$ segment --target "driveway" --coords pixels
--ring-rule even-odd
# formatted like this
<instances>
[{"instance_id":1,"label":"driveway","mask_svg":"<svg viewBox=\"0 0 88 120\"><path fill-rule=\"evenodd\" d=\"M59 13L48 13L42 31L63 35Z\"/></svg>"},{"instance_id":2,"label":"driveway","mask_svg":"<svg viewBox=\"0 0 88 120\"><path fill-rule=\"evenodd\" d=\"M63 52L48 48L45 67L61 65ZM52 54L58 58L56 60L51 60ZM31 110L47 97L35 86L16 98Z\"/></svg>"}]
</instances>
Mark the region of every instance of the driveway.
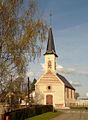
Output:
<instances>
[{"instance_id":1,"label":"driveway","mask_svg":"<svg viewBox=\"0 0 88 120\"><path fill-rule=\"evenodd\" d=\"M60 115L60 116L55 117L57 118L50 119L53 120L88 120L88 111L69 111L65 112L65 113Z\"/></svg>"}]
</instances>

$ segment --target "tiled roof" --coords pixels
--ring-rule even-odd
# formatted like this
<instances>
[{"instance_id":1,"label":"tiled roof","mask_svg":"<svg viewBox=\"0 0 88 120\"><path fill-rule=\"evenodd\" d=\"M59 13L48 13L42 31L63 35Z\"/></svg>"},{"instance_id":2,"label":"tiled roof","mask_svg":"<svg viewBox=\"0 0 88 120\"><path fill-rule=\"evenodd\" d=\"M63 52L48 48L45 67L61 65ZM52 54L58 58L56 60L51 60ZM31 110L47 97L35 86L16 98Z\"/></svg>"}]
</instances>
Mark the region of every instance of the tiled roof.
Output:
<instances>
[{"instance_id":1,"label":"tiled roof","mask_svg":"<svg viewBox=\"0 0 88 120\"><path fill-rule=\"evenodd\" d=\"M65 77L57 73L56 75L59 76L57 77L61 79L59 80L63 80L62 81L65 85L65 86L74 90L75 90L71 84L69 83Z\"/></svg>"}]
</instances>

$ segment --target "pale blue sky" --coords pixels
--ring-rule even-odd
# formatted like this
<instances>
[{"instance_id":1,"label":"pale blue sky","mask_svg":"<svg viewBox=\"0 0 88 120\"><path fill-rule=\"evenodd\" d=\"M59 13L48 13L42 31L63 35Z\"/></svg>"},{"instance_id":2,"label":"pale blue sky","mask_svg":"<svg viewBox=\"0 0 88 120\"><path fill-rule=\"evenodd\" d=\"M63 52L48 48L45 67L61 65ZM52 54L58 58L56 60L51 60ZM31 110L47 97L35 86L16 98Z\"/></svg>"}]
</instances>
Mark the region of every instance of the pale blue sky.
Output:
<instances>
[{"instance_id":1,"label":"pale blue sky","mask_svg":"<svg viewBox=\"0 0 88 120\"><path fill-rule=\"evenodd\" d=\"M41 16L49 25L50 21L49 19L50 9L52 12L52 26L55 43L56 50L59 57L58 58L57 63L62 66L63 66L63 70L62 71L58 71L59 74L59 72L62 74L73 84L75 84L74 88L75 87L79 93L81 97L86 97L86 93L88 93L88 53L88 0L39 0L39 5L42 10ZM31 77L31 74L33 72L34 74L33 78L34 77L38 78L41 74L42 73L42 69L41 64L45 63L44 62L44 59L43 54L40 59L38 63L38 61L35 61L35 63L30 63L32 64L28 66L31 68L31 72L32 71L30 74ZM45 52L43 50L43 52L42 54ZM46 49L46 46L45 47Z\"/></svg>"}]
</instances>

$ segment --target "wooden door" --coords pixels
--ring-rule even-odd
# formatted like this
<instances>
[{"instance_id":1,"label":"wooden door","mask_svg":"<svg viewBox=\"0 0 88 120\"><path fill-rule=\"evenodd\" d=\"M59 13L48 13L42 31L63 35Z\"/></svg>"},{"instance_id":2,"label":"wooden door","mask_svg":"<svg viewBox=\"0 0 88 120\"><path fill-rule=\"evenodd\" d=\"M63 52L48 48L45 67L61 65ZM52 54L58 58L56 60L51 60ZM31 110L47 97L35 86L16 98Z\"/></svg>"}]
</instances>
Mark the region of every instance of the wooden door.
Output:
<instances>
[{"instance_id":1,"label":"wooden door","mask_svg":"<svg viewBox=\"0 0 88 120\"><path fill-rule=\"evenodd\" d=\"M53 104L53 96L51 95L46 95L46 104L51 105Z\"/></svg>"}]
</instances>

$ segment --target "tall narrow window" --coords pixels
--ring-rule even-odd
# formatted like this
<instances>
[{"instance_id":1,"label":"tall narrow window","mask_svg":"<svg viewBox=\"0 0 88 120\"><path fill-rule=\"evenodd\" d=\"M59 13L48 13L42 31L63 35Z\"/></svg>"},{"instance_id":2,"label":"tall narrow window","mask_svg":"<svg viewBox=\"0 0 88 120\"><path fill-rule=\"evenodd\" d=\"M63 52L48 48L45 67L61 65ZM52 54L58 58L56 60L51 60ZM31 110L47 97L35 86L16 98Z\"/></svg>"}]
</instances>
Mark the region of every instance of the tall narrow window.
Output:
<instances>
[{"instance_id":1,"label":"tall narrow window","mask_svg":"<svg viewBox=\"0 0 88 120\"><path fill-rule=\"evenodd\" d=\"M73 93L71 89L71 98L74 96L72 95Z\"/></svg>"},{"instance_id":2,"label":"tall narrow window","mask_svg":"<svg viewBox=\"0 0 88 120\"><path fill-rule=\"evenodd\" d=\"M67 98L69 98L69 88L67 88Z\"/></svg>"},{"instance_id":3,"label":"tall narrow window","mask_svg":"<svg viewBox=\"0 0 88 120\"><path fill-rule=\"evenodd\" d=\"M56 69L56 60L55 62L55 71Z\"/></svg>"},{"instance_id":4,"label":"tall narrow window","mask_svg":"<svg viewBox=\"0 0 88 120\"><path fill-rule=\"evenodd\" d=\"M49 59L48 64L48 68L51 68L52 67L51 62Z\"/></svg>"}]
</instances>

